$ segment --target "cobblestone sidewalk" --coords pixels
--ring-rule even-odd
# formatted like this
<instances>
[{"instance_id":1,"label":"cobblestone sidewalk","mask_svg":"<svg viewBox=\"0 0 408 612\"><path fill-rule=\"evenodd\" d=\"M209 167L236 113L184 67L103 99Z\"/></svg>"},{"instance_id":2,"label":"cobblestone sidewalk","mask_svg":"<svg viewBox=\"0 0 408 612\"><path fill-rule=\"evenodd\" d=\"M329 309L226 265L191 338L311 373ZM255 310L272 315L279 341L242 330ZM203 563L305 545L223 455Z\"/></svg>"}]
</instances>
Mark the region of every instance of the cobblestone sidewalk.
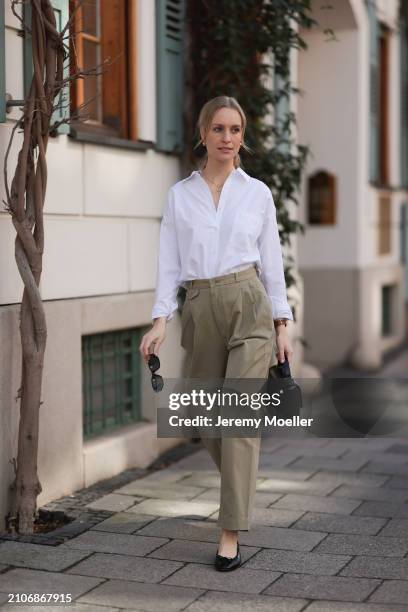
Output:
<instances>
[{"instance_id":1,"label":"cobblestone sidewalk","mask_svg":"<svg viewBox=\"0 0 408 612\"><path fill-rule=\"evenodd\" d=\"M253 525L249 532L240 532L239 537L244 563L238 570L223 575L212 568L220 529L216 526L219 490L219 477L205 449L200 446L197 452L162 470L134 480L87 504L89 509L112 514L80 534L56 546L10 541L0 542L0 609L26 609L28 605L7 604L9 593L36 593L71 594L73 600L70 609L80 612L109 612L120 610L211 612L250 611L309 612L377 612L408 611L408 441L394 438L368 439L315 439L296 441L263 439ZM52 610L58 607L30 604L30 610Z\"/></svg>"}]
</instances>

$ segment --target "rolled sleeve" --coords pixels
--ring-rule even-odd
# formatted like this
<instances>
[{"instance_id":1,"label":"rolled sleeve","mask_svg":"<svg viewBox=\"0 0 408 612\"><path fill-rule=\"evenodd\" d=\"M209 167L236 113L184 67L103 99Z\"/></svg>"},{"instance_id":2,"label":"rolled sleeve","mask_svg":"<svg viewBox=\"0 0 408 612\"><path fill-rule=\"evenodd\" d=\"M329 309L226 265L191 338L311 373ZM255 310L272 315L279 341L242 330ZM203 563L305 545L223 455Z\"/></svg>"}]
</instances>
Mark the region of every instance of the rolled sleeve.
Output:
<instances>
[{"instance_id":1,"label":"rolled sleeve","mask_svg":"<svg viewBox=\"0 0 408 612\"><path fill-rule=\"evenodd\" d=\"M267 202L263 226L258 241L258 245L261 265L260 278L265 288L271 303L273 318L285 318L293 320L293 314L287 300L287 296L282 251L277 222L276 209L271 192L267 188Z\"/></svg>"},{"instance_id":2,"label":"rolled sleeve","mask_svg":"<svg viewBox=\"0 0 408 612\"><path fill-rule=\"evenodd\" d=\"M166 317L166 321L170 321L173 317L174 311L178 308L177 293L180 280L181 265L175 223L175 203L173 190L170 188L167 196L167 200L160 227L159 246L156 281L155 300L151 315L152 320L158 317Z\"/></svg>"}]
</instances>

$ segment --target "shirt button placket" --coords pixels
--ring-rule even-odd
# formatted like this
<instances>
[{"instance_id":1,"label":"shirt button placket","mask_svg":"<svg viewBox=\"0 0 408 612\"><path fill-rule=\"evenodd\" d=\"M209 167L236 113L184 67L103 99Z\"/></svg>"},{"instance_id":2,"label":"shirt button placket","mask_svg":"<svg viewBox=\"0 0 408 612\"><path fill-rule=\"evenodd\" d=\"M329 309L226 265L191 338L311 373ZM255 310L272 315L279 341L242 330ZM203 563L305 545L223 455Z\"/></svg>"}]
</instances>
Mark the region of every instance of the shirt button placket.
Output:
<instances>
[{"instance_id":1,"label":"shirt button placket","mask_svg":"<svg viewBox=\"0 0 408 612\"><path fill-rule=\"evenodd\" d=\"M219 201L217 209L215 212L215 231L214 233L216 237L215 260L215 268L217 268L220 233L221 220L224 210L228 196L229 190L231 186L231 177L229 177L221 192Z\"/></svg>"},{"instance_id":2,"label":"shirt button placket","mask_svg":"<svg viewBox=\"0 0 408 612\"><path fill-rule=\"evenodd\" d=\"M227 182L222 189L221 192L217 208L216 209L213 203L214 217L214 224L211 229L212 229L212 235L214 236L213 245L213 276L216 276L219 242L219 236L220 226L224 204L230 187L230 177Z\"/></svg>"},{"instance_id":3,"label":"shirt button placket","mask_svg":"<svg viewBox=\"0 0 408 612\"><path fill-rule=\"evenodd\" d=\"M211 228L211 238L212 236L211 245L211 254L213 262L212 263L212 276L216 275L217 262L218 248L218 225L212 225Z\"/></svg>"}]
</instances>

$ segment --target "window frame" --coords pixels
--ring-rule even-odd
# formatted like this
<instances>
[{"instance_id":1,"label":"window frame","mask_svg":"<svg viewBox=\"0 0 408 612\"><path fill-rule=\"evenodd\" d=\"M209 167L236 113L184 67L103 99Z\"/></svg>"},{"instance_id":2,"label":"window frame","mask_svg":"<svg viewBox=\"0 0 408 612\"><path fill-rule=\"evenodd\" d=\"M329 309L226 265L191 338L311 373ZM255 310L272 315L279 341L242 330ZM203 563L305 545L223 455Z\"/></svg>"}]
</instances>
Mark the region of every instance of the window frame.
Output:
<instances>
[{"instance_id":1,"label":"window frame","mask_svg":"<svg viewBox=\"0 0 408 612\"><path fill-rule=\"evenodd\" d=\"M120 146L130 145L138 142L137 83L137 73L136 69L137 61L137 30L136 25L137 7L136 0L120 0L125 2L123 23L124 31L124 54L122 60L116 60L123 62L120 69L124 71L123 81L126 85L126 102L120 112L120 133L106 123L89 121L85 122L72 122L70 135L79 140L95 142L103 142ZM78 33L75 37L75 45L71 42L70 48L71 68L71 75L75 66L80 67L83 54L83 40L93 36L86 33ZM84 101L84 81L80 79L74 82L72 86L71 103L71 111L75 111ZM80 30L82 19L82 11L80 6L76 13L73 26L75 31ZM102 85L101 89L102 103L102 114L103 112L103 101L104 75L102 75ZM75 5L75 0L70 0L70 15ZM73 62L75 52L79 55L78 62Z\"/></svg>"}]
</instances>

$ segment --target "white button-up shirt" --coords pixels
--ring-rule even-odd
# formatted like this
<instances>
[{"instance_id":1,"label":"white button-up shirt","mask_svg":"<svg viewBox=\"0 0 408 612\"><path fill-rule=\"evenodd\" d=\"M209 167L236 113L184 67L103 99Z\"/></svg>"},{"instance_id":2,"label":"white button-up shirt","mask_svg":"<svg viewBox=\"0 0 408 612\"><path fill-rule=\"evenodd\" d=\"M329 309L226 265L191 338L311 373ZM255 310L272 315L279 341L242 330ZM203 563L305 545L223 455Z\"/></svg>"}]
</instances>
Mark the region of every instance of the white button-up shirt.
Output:
<instances>
[{"instance_id":1,"label":"white button-up shirt","mask_svg":"<svg viewBox=\"0 0 408 612\"><path fill-rule=\"evenodd\" d=\"M197 169L188 177L175 183L169 190L160 229L160 236L155 301L152 311L152 319L164 316L169 322L178 306L177 299L178 287L188 280L210 278L237 271L255 264L260 278L270 299L273 318L287 318L293 321L293 315L287 300L282 253L276 217L276 209L270 189L264 182L250 176L238 167L229 174L222 188L217 209L214 203L210 188Z\"/></svg>"}]
</instances>

